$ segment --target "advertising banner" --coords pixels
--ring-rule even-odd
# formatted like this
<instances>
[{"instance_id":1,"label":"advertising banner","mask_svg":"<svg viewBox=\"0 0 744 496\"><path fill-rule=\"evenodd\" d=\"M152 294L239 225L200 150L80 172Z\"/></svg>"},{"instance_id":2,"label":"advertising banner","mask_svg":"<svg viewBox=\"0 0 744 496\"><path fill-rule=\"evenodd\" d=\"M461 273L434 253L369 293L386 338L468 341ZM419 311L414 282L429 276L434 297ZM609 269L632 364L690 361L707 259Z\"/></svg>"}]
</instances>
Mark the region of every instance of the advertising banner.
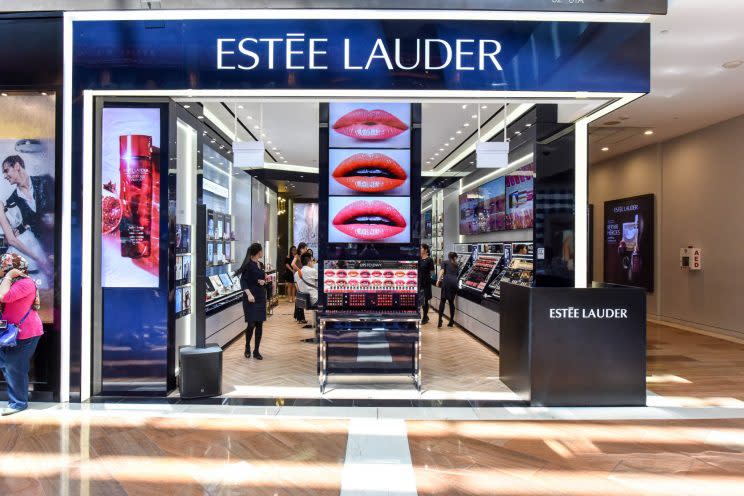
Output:
<instances>
[{"instance_id":1,"label":"advertising banner","mask_svg":"<svg viewBox=\"0 0 744 496\"><path fill-rule=\"evenodd\" d=\"M654 194L634 197L605 202L604 265L604 278L605 282L645 288L648 291L653 291L654 276L653 253L653 236Z\"/></svg>"},{"instance_id":2,"label":"advertising banner","mask_svg":"<svg viewBox=\"0 0 744 496\"><path fill-rule=\"evenodd\" d=\"M318 255L318 231L319 209L318 203L294 203L293 226L293 243L296 247L302 242L306 243L316 256Z\"/></svg>"},{"instance_id":3,"label":"advertising banner","mask_svg":"<svg viewBox=\"0 0 744 496\"><path fill-rule=\"evenodd\" d=\"M101 156L102 183L101 187L102 203L102 270L101 279L103 287L154 288L159 287L159 259L160 137L160 110L156 108L118 108L104 108L102 113Z\"/></svg>"},{"instance_id":4,"label":"advertising banner","mask_svg":"<svg viewBox=\"0 0 744 496\"><path fill-rule=\"evenodd\" d=\"M0 126L0 157L3 175L0 184L0 253L16 253L28 261L29 275L37 285L41 301L40 315L44 323L53 323L54 301L54 255L55 179L55 97L51 95L10 95L0 98L0 114L6 117L5 125Z\"/></svg>"}]
</instances>

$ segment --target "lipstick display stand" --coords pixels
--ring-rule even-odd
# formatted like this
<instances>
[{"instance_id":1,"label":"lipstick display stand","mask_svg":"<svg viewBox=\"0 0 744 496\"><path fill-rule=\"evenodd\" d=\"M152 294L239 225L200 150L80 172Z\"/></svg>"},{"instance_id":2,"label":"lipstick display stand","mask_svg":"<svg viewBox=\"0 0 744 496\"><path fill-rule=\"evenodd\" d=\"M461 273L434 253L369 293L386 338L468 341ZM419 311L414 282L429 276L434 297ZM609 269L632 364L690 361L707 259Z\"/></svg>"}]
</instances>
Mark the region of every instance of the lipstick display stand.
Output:
<instances>
[{"instance_id":1,"label":"lipstick display stand","mask_svg":"<svg viewBox=\"0 0 744 496\"><path fill-rule=\"evenodd\" d=\"M319 313L318 342L318 369L320 389L324 392L330 375L363 375L374 376L378 381L381 376L405 375L410 377L419 391L421 387L420 346L421 341L419 313L417 307L417 263L409 261L326 261L324 265L324 292L326 296L326 307Z\"/></svg>"}]
</instances>

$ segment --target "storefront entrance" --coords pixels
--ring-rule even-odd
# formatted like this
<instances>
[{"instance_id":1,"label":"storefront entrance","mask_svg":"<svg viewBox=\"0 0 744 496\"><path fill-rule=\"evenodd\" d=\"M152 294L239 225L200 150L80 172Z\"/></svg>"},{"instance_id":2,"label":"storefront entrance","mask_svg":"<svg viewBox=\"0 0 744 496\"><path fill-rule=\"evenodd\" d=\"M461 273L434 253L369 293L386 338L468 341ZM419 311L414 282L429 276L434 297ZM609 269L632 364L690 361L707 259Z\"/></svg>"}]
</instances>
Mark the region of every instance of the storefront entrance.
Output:
<instances>
[{"instance_id":1,"label":"storefront entrance","mask_svg":"<svg viewBox=\"0 0 744 496\"><path fill-rule=\"evenodd\" d=\"M539 22L479 25L485 34L475 43L472 23L441 26L440 38L411 38L406 52L400 38L356 40L373 51L356 50L350 37L322 49L315 31L329 27L299 19L287 31L310 44L301 68L288 41L283 75L277 79L268 46L248 48L254 38L243 34L247 23L187 20L178 16L166 21L162 49L184 46L184 73L174 59L159 73L157 33L140 20L70 21L72 31L73 83L83 98L67 102L70 119L66 160L79 155L82 198L79 211L68 213L81 219L79 235L67 240L81 247L82 326L81 399L98 394L169 394L176 388L178 346L212 342L224 347L223 395L258 398L432 399L511 400L516 398L498 379L499 319L498 270L530 286L585 286L587 277L586 212L586 130L589 122L641 96L647 88L647 61L640 52L636 67L612 68L611 55L626 53L619 39L647 47L648 28L641 24L596 24L593 35L609 45L603 50L580 43L588 27L554 22L555 28L577 38L564 50L592 51L591 62L563 68L558 55L561 38L547 39ZM319 332L293 323L294 308L281 296L264 326L264 361L242 358L242 294L231 275L252 242L261 244L267 283L279 294L286 249L300 240L294 231L297 211L310 211L317 200ZM342 119L361 109L368 117L351 125L368 126L384 107L409 112L389 126L410 134L406 141L387 147L410 159L407 190L391 170L364 169L364 174L390 179L396 191L387 195L333 190L334 152L355 148L333 137ZM427 240L437 264L455 251L462 289L457 302L456 327L437 329L436 318L419 328L419 286L415 273L421 243ZM494 193L494 218L478 219L469 227L468 195L481 195L510 178L534 180L531 211L507 216L507 191ZM133 47L96 33L129 32L132 45L153 47L107 71L90 48L99 43L124 53ZM504 140L511 142L505 163L498 169L479 168L476 144ZM551 59L552 77L527 72L517 56L530 40L538 51L530 70ZM261 163L241 163L236 157L240 142L262 142ZM319 61L331 48L347 58L328 81L319 75L330 67ZM382 361L396 368L404 354L409 361L401 381L374 373ZM371 155L381 148L361 133L355 143L357 153ZM411 31L412 21L388 21L397 35ZM374 338L363 346L344 341L347 333ZM529 203L529 192L516 189L513 208ZM362 195L366 211L342 214ZM505 30L503 42L484 36L498 26ZM390 211L369 211L369 202L385 201ZM316 142L316 160L305 161L307 144ZM135 176L122 175L123 163L137 163ZM257 20L253 29L263 32L278 26ZM556 202L568 205L560 212L540 207ZM152 215L147 220L131 209L135 203ZM359 70L385 84L352 77ZM350 22L335 27L344 32L365 22ZM404 338L400 343L375 338L394 334ZM299 109L313 109L315 126ZM374 272L380 272L380 290L374 290ZM384 46L399 47L388 60ZM272 105L279 118L271 130ZM337 339L323 341L323 330ZM384 226L358 228L359 223Z\"/></svg>"}]
</instances>

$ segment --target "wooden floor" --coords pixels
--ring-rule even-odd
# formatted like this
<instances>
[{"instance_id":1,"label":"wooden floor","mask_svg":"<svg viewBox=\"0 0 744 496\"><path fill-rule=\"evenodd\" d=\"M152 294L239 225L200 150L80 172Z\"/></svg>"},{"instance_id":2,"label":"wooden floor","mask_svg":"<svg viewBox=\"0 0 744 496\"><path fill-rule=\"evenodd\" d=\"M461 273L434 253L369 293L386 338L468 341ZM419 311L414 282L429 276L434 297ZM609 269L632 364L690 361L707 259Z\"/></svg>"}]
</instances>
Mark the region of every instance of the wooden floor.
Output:
<instances>
[{"instance_id":1,"label":"wooden floor","mask_svg":"<svg viewBox=\"0 0 744 496\"><path fill-rule=\"evenodd\" d=\"M444 327L438 330L435 319L422 327L422 366L423 388L420 396L409 380L391 384L347 384L333 381L323 397L352 399L378 397L405 399L491 399L512 400L517 398L499 379L499 358L495 352L461 329ZM244 359L244 341L242 337L227 348L224 355L223 390L226 397L273 397L316 398L321 396L318 385L316 363L316 344L303 343L302 339L314 336L314 331L303 328L293 320L293 306L283 302L264 324L264 331L260 349L265 360Z\"/></svg>"}]
</instances>

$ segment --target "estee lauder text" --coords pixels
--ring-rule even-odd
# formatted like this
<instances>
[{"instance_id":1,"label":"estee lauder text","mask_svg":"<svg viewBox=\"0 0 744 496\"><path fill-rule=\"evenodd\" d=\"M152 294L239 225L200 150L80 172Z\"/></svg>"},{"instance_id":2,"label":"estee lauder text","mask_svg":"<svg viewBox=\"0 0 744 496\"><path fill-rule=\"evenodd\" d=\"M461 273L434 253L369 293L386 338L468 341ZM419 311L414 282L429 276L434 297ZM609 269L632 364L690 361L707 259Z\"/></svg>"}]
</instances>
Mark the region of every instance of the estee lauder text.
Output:
<instances>
[{"instance_id":1,"label":"estee lauder text","mask_svg":"<svg viewBox=\"0 0 744 496\"><path fill-rule=\"evenodd\" d=\"M385 66L389 70L439 70L447 68L453 64L458 71L503 70L497 57L502 48L500 41L489 39L458 39L450 41L439 39L392 40L392 46L388 45L387 40L378 38L369 46L353 46L350 38L343 38L343 70L367 70ZM286 69L291 70L328 70L330 61L341 62L341 57L328 51L329 38L313 38L298 34L289 34L283 38L218 38L216 43L217 59L217 69L222 70Z\"/></svg>"},{"instance_id":2,"label":"estee lauder text","mask_svg":"<svg viewBox=\"0 0 744 496\"><path fill-rule=\"evenodd\" d=\"M549 308L549 318L552 319L628 319L628 310L620 308L589 308L568 307L564 308Z\"/></svg>"}]
</instances>

